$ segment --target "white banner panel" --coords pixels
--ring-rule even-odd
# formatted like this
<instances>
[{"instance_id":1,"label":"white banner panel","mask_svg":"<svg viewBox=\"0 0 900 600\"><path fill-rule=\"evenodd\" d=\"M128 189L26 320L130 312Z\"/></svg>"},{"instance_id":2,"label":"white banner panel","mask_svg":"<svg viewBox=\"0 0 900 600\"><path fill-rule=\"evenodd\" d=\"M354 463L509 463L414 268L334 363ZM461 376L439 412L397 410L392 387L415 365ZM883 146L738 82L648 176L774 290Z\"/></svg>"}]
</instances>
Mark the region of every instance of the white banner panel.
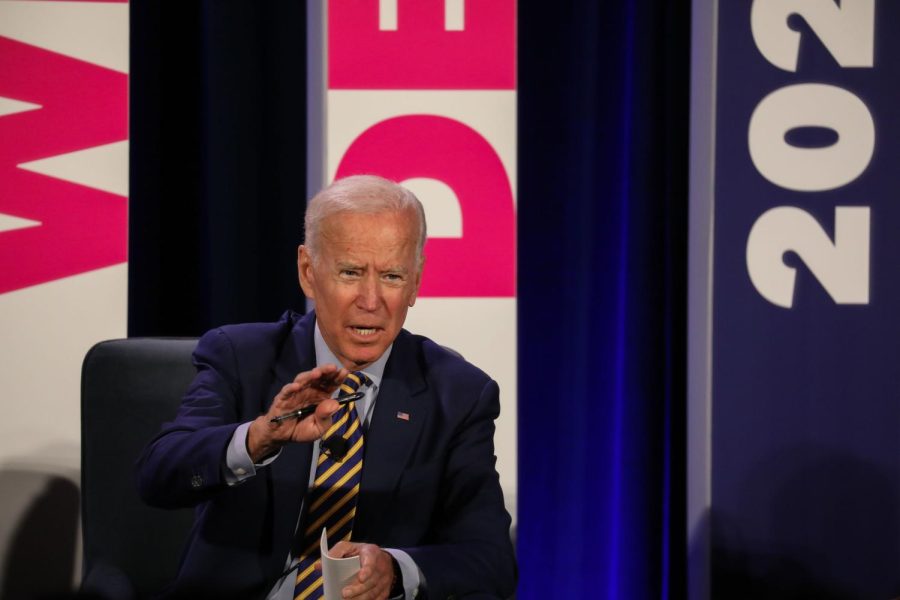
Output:
<instances>
[{"instance_id":1,"label":"white banner panel","mask_svg":"<svg viewBox=\"0 0 900 600\"><path fill-rule=\"evenodd\" d=\"M310 9L310 161L311 193L336 178L356 173L378 174L402 183L415 192L425 207L430 235L425 249L426 265L419 299L407 318L406 328L453 348L495 378L501 387L501 413L495 438L498 466L509 509L515 521L516 493L516 355L515 242L516 123L515 59L515 1L509 0L476 1L472 0L361 0L354 2L332 2Z\"/></svg>"},{"instance_id":2,"label":"white banner panel","mask_svg":"<svg viewBox=\"0 0 900 600\"><path fill-rule=\"evenodd\" d=\"M97 341L126 335L128 147L127 113L129 20L127 2L70 2L0 0L0 340L0 409L0 555L5 556L14 535L21 536L20 522L36 502L60 501L46 497L51 484L77 490L80 466L80 367L85 353ZM72 511L73 527L78 515L77 494L59 509Z\"/></svg>"}]
</instances>

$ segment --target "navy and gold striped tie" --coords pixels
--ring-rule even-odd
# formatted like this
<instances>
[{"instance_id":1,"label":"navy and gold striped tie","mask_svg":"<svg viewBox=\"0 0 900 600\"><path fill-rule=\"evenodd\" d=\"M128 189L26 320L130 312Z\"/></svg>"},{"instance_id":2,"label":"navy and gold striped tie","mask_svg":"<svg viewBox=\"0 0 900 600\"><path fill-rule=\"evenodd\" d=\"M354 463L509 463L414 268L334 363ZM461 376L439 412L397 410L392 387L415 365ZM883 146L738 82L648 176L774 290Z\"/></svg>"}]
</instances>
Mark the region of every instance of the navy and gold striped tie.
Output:
<instances>
[{"instance_id":1,"label":"navy and gold striped tie","mask_svg":"<svg viewBox=\"0 0 900 600\"><path fill-rule=\"evenodd\" d=\"M323 596L321 573L313 568L319 557L321 528L326 527L329 547L342 540L349 540L351 536L363 463L363 433L354 401L341 407L332 417L332 425L322 438L314 482L306 500L308 507L302 528L298 533L298 544L295 554L299 562L294 600L317 599ZM339 398L354 393L372 382L364 373L358 371L349 374L340 387Z\"/></svg>"}]
</instances>

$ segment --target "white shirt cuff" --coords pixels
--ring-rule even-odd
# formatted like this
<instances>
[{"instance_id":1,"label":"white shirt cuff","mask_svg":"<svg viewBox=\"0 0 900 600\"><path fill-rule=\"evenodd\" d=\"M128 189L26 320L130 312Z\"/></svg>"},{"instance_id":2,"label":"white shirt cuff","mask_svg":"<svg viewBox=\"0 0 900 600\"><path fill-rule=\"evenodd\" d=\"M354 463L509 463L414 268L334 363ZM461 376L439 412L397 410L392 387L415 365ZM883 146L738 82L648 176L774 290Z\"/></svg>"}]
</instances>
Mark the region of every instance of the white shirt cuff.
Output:
<instances>
[{"instance_id":1,"label":"white shirt cuff","mask_svg":"<svg viewBox=\"0 0 900 600\"><path fill-rule=\"evenodd\" d=\"M418 595L420 586L424 578L421 572L416 564L409 554L401 550L385 548L384 550L393 556L398 562L403 580L404 592L404 596L405 600L413 600Z\"/></svg>"},{"instance_id":2,"label":"white shirt cuff","mask_svg":"<svg viewBox=\"0 0 900 600\"><path fill-rule=\"evenodd\" d=\"M269 465L280 455L280 451L273 455L268 457L260 463L254 464L247 450L247 438L251 422L240 424L233 434L226 451L226 465L223 473L226 483L231 487L255 475L257 468Z\"/></svg>"}]
</instances>

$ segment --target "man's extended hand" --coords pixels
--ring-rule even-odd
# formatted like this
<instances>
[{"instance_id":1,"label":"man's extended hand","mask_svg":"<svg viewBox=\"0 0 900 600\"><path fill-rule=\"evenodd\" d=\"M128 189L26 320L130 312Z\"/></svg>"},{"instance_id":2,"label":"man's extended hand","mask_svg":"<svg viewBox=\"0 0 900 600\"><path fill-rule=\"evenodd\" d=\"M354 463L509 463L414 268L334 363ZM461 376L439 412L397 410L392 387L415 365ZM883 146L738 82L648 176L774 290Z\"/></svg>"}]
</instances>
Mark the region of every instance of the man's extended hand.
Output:
<instances>
[{"instance_id":1,"label":"man's extended hand","mask_svg":"<svg viewBox=\"0 0 900 600\"><path fill-rule=\"evenodd\" d=\"M297 375L294 380L283 387L274 399L267 414L260 416L252 422L248 432L247 442L248 452L253 462L258 462L266 456L275 452L287 442L306 442L321 438L331 425L331 415L338 410L339 404L330 397L349 372L332 364L328 364ZM311 404L318 404L315 413L302 419L289 419L276 423L271 422L272 418L294 411Z\"/></svg>"},{"instance_id":2,"label":"man's extended hand","mask_svg":"<svg viewBox=\"0 0 900 600\"><path fill-rule=\"evenodd\" d=\"M340 541L328 553L332 558L360 557L360 569L354 581L343 588L342 593L343 598L358 600L383 600L388 599L393 579L393 557L377 545Z\"/></svg>"}]
</instances>

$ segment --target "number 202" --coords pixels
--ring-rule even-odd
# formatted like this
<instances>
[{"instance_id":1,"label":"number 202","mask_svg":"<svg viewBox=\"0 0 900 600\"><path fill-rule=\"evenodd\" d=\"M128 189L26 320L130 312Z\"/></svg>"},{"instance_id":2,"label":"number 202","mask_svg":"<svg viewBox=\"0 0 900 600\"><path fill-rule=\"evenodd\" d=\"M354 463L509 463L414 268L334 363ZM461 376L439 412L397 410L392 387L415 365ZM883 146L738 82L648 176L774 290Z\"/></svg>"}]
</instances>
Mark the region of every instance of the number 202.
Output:
<instances>
[{"instance_id":1,"label":"number 202","mask_svg":"<svg viewBox=\"0 0 900 600\"><path fill-rule=\"evenodd\" d=\"M748 143L750 156L760 174L776 186L796 191L816 192L840 188L857 179L869 165L875 148L875 126L869 109L855 94L834 85L799 83L775 90L760 101L749 120ZM788 308L793 304L796 270L783 262L784 253L792 250L799 256L837 304L867 304L869 300L870 209L866 206L836 206L833 242L812 215L798 207L780 206L766 211L754 223L747 240L746 257L749 276L757 291L772 304ZM757 48L770 63L786 71L796 72L801 34L788 26L788 18L794 14L802 16L840 66L872 68L874 59L874 0L842 0L839 7L833 0L755 0L751 10L751 29ZM792 145L784 138L790 130L803 127L827 128L837 133L837 140L828 147L802 148Z\"/></svg>"}]
</instances>

